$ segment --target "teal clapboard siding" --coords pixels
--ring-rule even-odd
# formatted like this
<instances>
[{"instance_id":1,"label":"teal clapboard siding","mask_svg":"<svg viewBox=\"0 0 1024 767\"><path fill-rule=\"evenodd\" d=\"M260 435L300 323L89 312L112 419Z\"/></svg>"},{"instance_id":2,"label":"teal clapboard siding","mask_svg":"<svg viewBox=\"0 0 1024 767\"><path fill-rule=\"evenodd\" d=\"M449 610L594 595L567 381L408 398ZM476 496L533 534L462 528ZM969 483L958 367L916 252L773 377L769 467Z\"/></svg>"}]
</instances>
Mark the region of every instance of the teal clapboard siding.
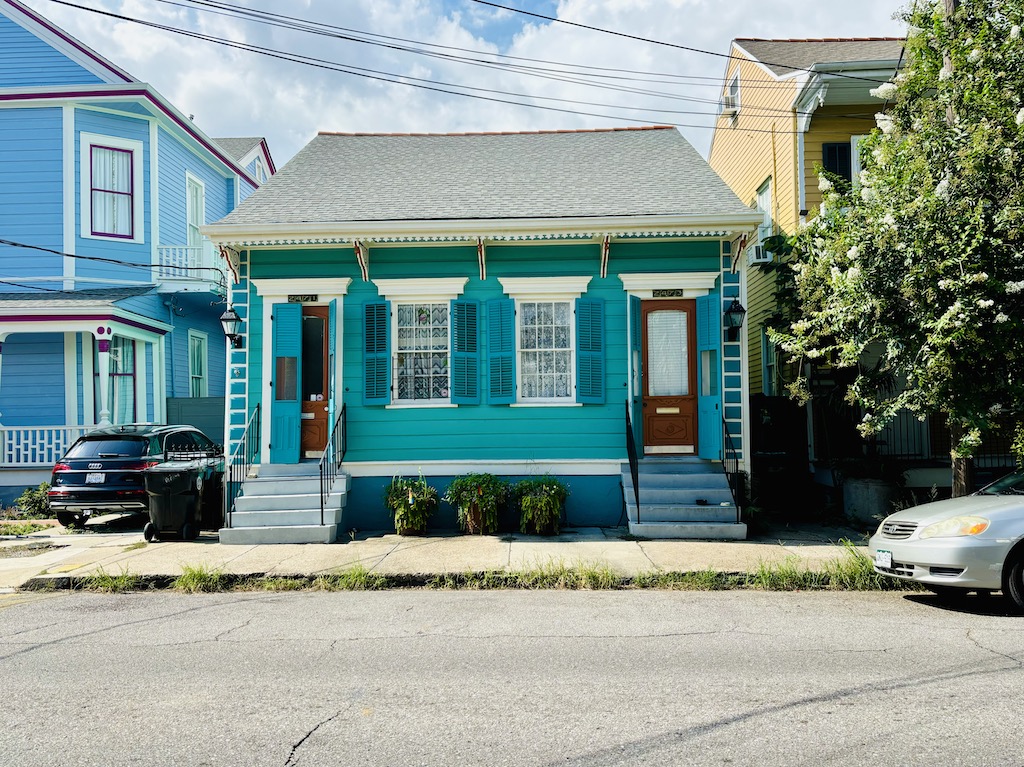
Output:
<instances>
[{"instance_id":1,"label":"teal clapboard siding","mask_svg":"<svg viewBox=\"0 0 1024 767\"><path fill-rule=\"evenodd\" d=\"M103 82L100 78L70 58L7 17L0 15L0 88L14 88L32 86L91 85Z\"/></svg>"},{"instance_id":2,"label":"teal clapboard siding","mask_svg":"<svg viewBox=\"0 0 1024 767\"><path fill-rule=\"evenodd\" d=\"M370 254L370 283L363 280L351 246L255 251L251 256L251 278L257 283L260 279L349 277L352 281L340 308L344 400L347 404L347 462L383 462L428 460L545 461L584 459L625 461L623 406L628 394L628 362L631 344L626 327L630 303L613 268L605 278L599 277L600 247L596 244L530 244L489 246L486 253L487 279L481 281L475 247L435 245L372 248ZM411 407L363 404L367 393L366 306L383 302L372 279L466 277L465 286L457 301L478 303L478 338L480 403L445 407ZM501 288L499 277L590 276L589 288L582 298L588 307L601 306L601 325L587 344L591 355L602 346L603 399L598 403L549 407L496 404L491 396L494 343L490 329L493 301L510 301ZM623 272L718 271L718 242L613 243L610 260ZM249 396L261 397L258 340L250 336ZM259 315L258 298L251 288L252 312ZM597 381L591 381L591 393L601 391ZM514 340L514 324L507 337ZM259 331L253 322L249 332Z\"/></svg>"},{"instance_id":3,"label":"teal clapboard siding","mask_svg":"<svg viewBox=\"0 0 1024 767\"><path fill-rule=\"evenodd\" d=\"M62 110L58 108L24 109L0 109L0 230L4 239L43 247L58 251L63 250L63 209ZM2 286L2 292L15 292L32 289L23 280L27 277L58 276L63 274L63 259L60 255L37 251L32 251L0 245L3 279L16 284Z\"/></svg>"}]
</instances>

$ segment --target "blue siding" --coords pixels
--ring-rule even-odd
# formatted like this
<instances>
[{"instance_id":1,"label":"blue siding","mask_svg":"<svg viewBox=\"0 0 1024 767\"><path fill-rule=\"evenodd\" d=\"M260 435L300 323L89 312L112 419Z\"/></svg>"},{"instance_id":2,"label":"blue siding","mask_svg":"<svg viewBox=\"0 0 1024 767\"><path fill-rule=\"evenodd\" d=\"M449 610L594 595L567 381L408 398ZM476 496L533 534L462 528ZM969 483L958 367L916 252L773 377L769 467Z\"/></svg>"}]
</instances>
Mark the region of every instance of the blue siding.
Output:
<instances>
[{"instance_id":1,"label":"blue siding","mask_svg":"<svg viewBox=\"0 0 1024 767\"><path fill-rule=\"evenodd\" d=\"M59 425L65 423L64 360L64 339L62 334L16 334L3 341L2 358L2 375L0 379L0 412L4 426L28 426Z\"/></svg>"},{"instance_id":2,"label":"blue siding","mask_svg":"<svg viewBox=\"0 0 1024 767\"><path fill-rule=\"evenodd\" d=\"M62 110L58 108L20 109L0 109L0 234L6 239L61 251L63 247L63 184L62 145ZM42 252L0 246L0 277L6 282L0 285L0 291L9 292L21 290L17 283L25 277L58 276L63 274L63 260L61 256Z\"/></svg>"},{"instance_id":3,"label":"blue siding","mask_svg":"<svg viewBox=\"0 0 1024 767\"><path fill-rule=\"evenodd\" d=\"M5 16L0 15L0 88L32 86L99 84L102 80L51 46Z\"/></svg>"},{"instance_id":4,"label":"blue siding","mask_svg":"<svg viewBox=\"0 0 1024 767\"><path fill-rule=\"evenodd\" d=\"M143 241L139 243L81 237L82 206L80 196L76 193L76 251L78 255L113 258L141 266L135 267L81 259L77 260L77 276L97 279L150 281L152 257L151 245L150 168L149 122L141 119L77 109L75 118L76 192L79 188L83 165L88 174L89 158L80 156L80 133L85 132L139 141L143 146L143 156L134 158L135 162L142 162L143 178L143 189L135 194L141 194L144 207Z\"/></svg>"},{"instance_id":5,"label":"blue siding","mask_svg":"<svg viewBox=\"0 0 1024 767\"><path fill-rule=\"evenodd\" d=\"M193 329L206 333L208 357L208 397L224 397L226 362L223 331L218 317L224 307L210 307L210 294L196 293L178 293L159 297L173 305L164 308L165 313L161 320L173 325L173 329L166 335L167 397L190 397L188 346L188 330Z\"/></svg>"},{"instance_id":6,"label":"blue siding","mask_svg":"<svg viewBox=\"0 0 1024 767\"><path fill-rule=\"evenodd\" d=\"M159 219L160 245L183 245L187 242L186 231L187 210L186 189L186 173L190 173L201 181L205 188L205 223L216 221L227 215L232 208L229 197L232 193L232 182L217 172L193 153L176 138L161 128L158 133L159 205Z\"/></svg>"}]
</instances>

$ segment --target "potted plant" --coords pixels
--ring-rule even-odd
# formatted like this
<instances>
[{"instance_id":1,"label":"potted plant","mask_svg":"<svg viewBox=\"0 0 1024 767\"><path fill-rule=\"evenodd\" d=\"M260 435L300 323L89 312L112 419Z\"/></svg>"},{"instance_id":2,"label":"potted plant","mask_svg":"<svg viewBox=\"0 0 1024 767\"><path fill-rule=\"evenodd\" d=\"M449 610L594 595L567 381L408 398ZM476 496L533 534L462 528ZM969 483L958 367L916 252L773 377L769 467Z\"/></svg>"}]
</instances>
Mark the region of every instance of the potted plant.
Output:
<instances>
[{"instance_id":1,"label":"potted plant","mask_svg":"<svg viewBox=\"0 0 1024 767\"><path fill-rule=\"evenodd\" d=\"M393 513L396 532L401 535L425 535L428 519L438 508L438 491L428 484L421 474L418 478L394 477L389 485L385 488L384 499L385 504Z\"/></svg>"},{"instance_id":2,"label":"potted plant","mask_svg":"<svg viewBox=\"0 0 1024 767\"><path fill-rule=\"evenodd\" d=\"M489 473L475 473L457 477L450 483L444 496L445 501L455 507L459 526L468 534L492 534L498 531L498 511L508 498L508 483L504 480Z\"/></svg>"},{"instance_id":3,"label":"potted plant","mask_svg":"<svg viewBox=\"0 0 1024 767\"><path fill-rule=\"evenodd\" d=\"M561 516L565 501L569 494L567 486L553 476L545 475L519 481L514 485L513 493L520 510L520 530L524 533L532 532L539 535L558 535Z\"/></svg>"}]
</instances>

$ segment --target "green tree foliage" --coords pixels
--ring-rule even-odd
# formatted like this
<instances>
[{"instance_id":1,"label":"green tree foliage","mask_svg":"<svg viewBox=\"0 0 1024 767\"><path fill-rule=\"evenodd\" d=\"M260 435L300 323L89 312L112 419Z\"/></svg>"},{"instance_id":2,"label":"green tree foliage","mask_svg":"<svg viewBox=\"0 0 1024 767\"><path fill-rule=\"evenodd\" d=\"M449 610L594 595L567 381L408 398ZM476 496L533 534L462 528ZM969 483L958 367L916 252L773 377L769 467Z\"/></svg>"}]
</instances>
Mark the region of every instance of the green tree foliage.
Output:
<instances>
[{"instance_id":1,"label":"green tree foliage","mask_svg":"<svg viewBox=\"0 0 1024 767\"><path fill-rule=\"evenodd\" d=\"M794 240L792 257L799 319L773 337L795 360L824 362L856 371L847 398L864 409L861 434L874 435L902 407L920 416L942 413L956 438L958 455L969 455L1002 416L1024 414L1024 84L1024 3L1001 0L964 0L948 19L942 2L916 1L903 12L909 28L903 68L893 81L871 91L886 104L875 131L861 145L863 171L853 184L822 176L823 210ZM799 378L791 388L798 397L807 397L807 382Z\"/></svg>"}]
</instances>

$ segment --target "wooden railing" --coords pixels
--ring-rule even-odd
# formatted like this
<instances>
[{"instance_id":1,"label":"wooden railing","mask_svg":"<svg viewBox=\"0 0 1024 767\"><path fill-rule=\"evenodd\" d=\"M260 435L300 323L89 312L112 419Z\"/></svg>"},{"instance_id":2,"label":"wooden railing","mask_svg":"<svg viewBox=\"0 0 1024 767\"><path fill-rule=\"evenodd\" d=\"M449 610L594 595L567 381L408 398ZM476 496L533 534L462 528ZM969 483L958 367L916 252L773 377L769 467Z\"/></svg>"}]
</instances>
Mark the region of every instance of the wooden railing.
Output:
<instances>
[{"instance_id":1,"label":"wooden railing","mask_svg":"<svg viewBox=\"0 0 1024 767\"><path fill-rule=\"evenodd\" d=\"M67 426L8 427L0 426L0 468L21 468L52 467L74 441L97 426Z\"/></svg>"}]
</instances>

